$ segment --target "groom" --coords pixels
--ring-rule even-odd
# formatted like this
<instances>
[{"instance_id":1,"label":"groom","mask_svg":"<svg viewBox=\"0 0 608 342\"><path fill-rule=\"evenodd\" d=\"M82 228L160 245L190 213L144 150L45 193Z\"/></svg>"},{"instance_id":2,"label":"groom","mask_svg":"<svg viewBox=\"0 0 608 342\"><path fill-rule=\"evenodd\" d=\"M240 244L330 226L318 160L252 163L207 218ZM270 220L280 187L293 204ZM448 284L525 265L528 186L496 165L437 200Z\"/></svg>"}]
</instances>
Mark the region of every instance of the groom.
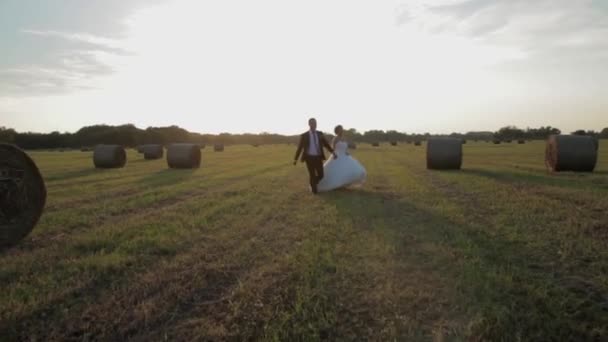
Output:
<instances>
[{"instance_id":1,"label":"groom","mask_svg":"<svg viewBox=\"0 0 608 342\"><path fill-rule=\"evenodd\" d=\"M302 152L301 162L305 162L309 173L311 190L313 194L317 194L317 186L324 176L323 163L325 159L323 148L324 147L331 152L336 159L337 156L330 145L326 140L322 132L316 131L317 125L316 119L312 118L308 122L310 129L301 135L299 144L294 161L295 166Z\"/></svg>"}]
</instances>

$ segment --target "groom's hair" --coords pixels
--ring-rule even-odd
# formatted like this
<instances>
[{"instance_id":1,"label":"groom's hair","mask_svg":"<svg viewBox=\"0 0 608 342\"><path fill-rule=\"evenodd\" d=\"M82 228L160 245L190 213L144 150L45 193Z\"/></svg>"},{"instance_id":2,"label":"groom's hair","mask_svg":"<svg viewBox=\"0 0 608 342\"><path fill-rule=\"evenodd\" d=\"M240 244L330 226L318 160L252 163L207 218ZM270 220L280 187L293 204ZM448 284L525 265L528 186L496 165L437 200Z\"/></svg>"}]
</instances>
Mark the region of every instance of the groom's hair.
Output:
<instances>
[{"instance_id":1,"label":"groom's hair","mask_svg":"<svg viewBox=\"0 0 608 342\"><path fill-rule=\"evenodd\" d=\"M308 121L309 124L313 122L313 121L317 121L316 120L315 118L310 118Z\"/></svg>"},{"instance_id":2,"label":"groom's hair","mask_svg":"<svg viewBox=\"0 0 608 342\"><path fill-rule=\"evenodd\" d=\"M337 135L339 131L343 129L342 125L337 125L334 130L334 133Z\"/></svg>"}]
</instances>

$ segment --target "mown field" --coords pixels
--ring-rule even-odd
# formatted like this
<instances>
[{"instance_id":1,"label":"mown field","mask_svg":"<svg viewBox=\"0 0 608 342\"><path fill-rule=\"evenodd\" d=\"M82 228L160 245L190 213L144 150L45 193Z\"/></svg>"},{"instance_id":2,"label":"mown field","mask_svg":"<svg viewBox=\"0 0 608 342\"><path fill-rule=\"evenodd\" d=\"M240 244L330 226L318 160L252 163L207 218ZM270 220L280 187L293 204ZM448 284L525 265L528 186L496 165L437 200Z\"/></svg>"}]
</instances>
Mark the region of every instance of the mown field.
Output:
<instances>
[{"instance_id":1,"label":"mown field","mask_svg":"<svg viewBox=\"0 0 608 342\"><path fill-rule=\"evenodd\" d=\"M305 167L291 165L295 146L230 146L222 154L204 150L201 170L167 170L165 160L147 161L131 150L127 167L119 170L94 170L90 152L31 152L46 180L48 191L47 209L37 227L20 245L0 254L0 340L148 341L211 340L478 340L608 340L608 141L601 141L599 164L594 174L547 174L544 167L544 143L536 142L524 145L473 143L465 145L463 170L455 172L426 171L423 146L363 146L352 153L369 171L365 187L314 196L308 193Z\"/></svg>"}]
</instances>

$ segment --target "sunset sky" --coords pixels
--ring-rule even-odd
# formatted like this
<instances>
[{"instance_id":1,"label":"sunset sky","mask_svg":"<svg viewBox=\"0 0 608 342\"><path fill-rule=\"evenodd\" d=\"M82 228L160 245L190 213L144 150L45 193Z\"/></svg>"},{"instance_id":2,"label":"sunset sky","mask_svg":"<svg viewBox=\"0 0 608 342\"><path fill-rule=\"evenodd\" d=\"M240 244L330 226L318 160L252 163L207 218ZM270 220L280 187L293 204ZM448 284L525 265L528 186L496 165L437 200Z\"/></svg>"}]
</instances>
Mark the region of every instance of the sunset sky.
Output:
<instances>
[{"instance_id":1,"label":"sunset sky","mask_svg":"<svg viewBox=\"0 0 608 342\"><path fill-rule=\"evenodd\" d=\"M530 126L553 125L565 131L608 128L608 0L439 0L385 1L381 0L269 1L233 0L211 1L189 0L58 0L54 1L0 0L0 125L23 131L74 131L85 125L133 123L139 127L177 125L196 132L273 132L291 134L305 130L308 116L316 116L321 129L329 131L337 123L360 130L391 129L407 132L447 133L456 131L495 130L505 125Z\"/></svg>"}]
</instances>

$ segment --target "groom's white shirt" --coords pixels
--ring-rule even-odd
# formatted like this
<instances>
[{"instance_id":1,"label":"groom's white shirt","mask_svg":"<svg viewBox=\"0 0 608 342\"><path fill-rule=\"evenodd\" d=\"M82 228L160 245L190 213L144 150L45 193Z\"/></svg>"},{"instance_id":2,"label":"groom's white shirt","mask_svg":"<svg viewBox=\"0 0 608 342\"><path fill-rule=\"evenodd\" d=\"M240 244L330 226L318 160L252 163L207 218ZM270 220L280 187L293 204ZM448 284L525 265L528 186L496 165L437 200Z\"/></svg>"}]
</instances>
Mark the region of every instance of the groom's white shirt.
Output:
<instances>
[{"instance_id":1,"label":"groom's white shirt","mask_svg":"<svg viewBox=\"0 0 608 342\"><path fill-rule=\"evenodd\" d=\"M320 155L319 142L318 135L315 131L309 130L309 137L310 135L308 150L308 155L314 156L318 156Z\"/></svg>"}]
</instances>

